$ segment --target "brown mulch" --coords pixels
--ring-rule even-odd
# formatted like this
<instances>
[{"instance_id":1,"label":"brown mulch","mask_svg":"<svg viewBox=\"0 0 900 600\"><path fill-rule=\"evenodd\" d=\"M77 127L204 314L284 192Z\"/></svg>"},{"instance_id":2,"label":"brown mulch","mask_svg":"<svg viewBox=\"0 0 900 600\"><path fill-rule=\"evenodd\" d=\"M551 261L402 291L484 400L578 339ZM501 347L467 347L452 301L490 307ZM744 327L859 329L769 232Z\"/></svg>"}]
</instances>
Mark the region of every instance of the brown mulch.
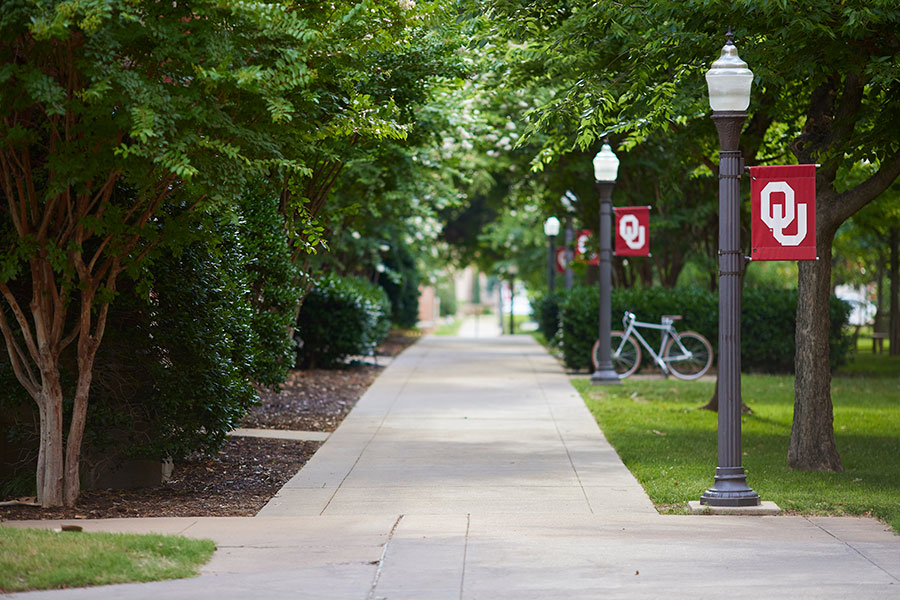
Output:
<instances>
[{"instance_id":1,"label":"brown mulch","mask_svg":"<svg viewBox=\"0 0 900 600\"><path fill-rule=\"evenodd\" d=\"M216 456L195 455L176 465L171 480L157 487L126 490L90 490L82 493L76 507L46 509L28 506L0 506L0 520L196 516L251 516L256 514L320 447L320 443L233 437L229 437ZM357 362L342 369L292 371L280 392L260 390L260 402L242 421L241 427L309 431L333 431L340 423L384 367ZM393 334L377 349L380 356L395 356L419 338L398 332Z\"/></svg>"}]
</instances>

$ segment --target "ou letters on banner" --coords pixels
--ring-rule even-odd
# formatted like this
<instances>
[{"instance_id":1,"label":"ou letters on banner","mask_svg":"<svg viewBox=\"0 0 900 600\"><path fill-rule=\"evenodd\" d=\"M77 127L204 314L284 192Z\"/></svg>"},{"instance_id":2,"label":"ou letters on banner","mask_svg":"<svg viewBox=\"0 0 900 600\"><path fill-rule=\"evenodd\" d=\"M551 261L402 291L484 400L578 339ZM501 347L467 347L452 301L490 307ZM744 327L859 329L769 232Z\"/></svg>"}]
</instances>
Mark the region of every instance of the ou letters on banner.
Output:
<instances>
[{"instance_id":1,"label":"ou letters on banner","mask_svg":"<svg viewBox=\"0 0 900 600\"><path fill-rule=\"evenodd\" d=\"M642 206L638 207L615 207L615 256L649 256L649 206Z\"/></svg>"},{"instance_id":2,"label":"ou letters on banner","mask_svg":"<svg viewBox=\"0 0 900 600\"><path fill-rule=\"evenodd\" d=\"M750 166L751 184L751 260L778 260L816 260L816 210L815 165Z\"/></svg>"}]
</instances>

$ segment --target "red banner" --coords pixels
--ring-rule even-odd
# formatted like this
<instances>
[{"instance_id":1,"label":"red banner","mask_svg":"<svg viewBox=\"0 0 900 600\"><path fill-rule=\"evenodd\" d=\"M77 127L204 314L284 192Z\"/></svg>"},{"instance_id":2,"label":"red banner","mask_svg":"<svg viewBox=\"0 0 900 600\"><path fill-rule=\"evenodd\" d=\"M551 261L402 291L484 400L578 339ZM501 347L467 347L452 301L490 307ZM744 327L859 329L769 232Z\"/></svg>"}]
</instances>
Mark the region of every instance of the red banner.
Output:
<instances>
[{"instance_id":1,"label":"red banner","mask_svg":"<svg viewBox=\"0 0 900 600\"><path fill-rule=\"evenodd\" d=\"M561 274L564 273L567 265L566 254L566 246L560 246L555 249L555 266L556 272Z\"/></svg>"},{"instance_id":2,"label":"red banner","mask_svg":"<svg viewBox=\"0 0 900 600\"><path fill-rule=\"evenodd\" d=\"M751 260L784 260L816 260L816 208L815 165L750 166L751 184Z\"/></svg>"},{"instance_id":3,"label":"red banner","mask_svg":"<svg viewBox=\"0 0 900 600\"><path fill-rule=\"evenodd\" d=\"M649 206L642 206L638 207L615 207L615 256L649 256Z\"/></svg>"}]
</instances>

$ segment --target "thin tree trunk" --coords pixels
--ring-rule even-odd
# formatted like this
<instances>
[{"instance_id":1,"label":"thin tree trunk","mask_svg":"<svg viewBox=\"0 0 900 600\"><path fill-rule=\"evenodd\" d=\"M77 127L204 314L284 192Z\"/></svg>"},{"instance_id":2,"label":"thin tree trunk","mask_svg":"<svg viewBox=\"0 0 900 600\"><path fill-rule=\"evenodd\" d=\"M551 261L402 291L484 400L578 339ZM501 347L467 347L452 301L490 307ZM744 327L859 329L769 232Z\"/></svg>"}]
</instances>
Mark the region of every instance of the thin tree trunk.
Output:
<instances>
[{"instance_id":1,"label":"thin tree trunk","mask_svg":"<svg viewBox=\"0 0 900 600\"><path fill-rule=\"evenodd\" d=\"M832 246L834 232L819 229L817 244L818 261L802 261L799 266L795 366L795 397L792 428L788 456L788 467L797 469L827 471L842 471L843 467L835 444L833 426L833 410L830 385L831 379L829 356L830 352L829 343L830 317L829 313Z\"/></svg>"},{"instance_id":2,"label":"thin tree trunk","mask_svg":"<svg viewBox=\"0 0 900 600\"><path fill-rule=\"evenodd\" d=\"M93 366L102 333L102 330L94 336L82 334L78 344L78 375L73 406L73 411L66 443L64 491L64 502L66 506L74 506L80 493L80 463L82 444L84 434L90 389L93 372ZM101 319L104 319L108 304L101 308ZM89 304L84 311L90 319L91 308ZM82 328L90 330L90 321Z\"/></svg>"},{"instance_id":3,"label":"thin tree trunk","mask_svg":"<svg viewBox=\"0 0 900 600\"><path fill-rule=\"evenodd\" d=\"M45 386L39 406L42 424L41 435L41 440L37 470L37 500L44 508L63 505L64 493L64 463L63 418L62 410L63 402L62 391L57 376L56 381Z\"/></svg>"}]
</instances>

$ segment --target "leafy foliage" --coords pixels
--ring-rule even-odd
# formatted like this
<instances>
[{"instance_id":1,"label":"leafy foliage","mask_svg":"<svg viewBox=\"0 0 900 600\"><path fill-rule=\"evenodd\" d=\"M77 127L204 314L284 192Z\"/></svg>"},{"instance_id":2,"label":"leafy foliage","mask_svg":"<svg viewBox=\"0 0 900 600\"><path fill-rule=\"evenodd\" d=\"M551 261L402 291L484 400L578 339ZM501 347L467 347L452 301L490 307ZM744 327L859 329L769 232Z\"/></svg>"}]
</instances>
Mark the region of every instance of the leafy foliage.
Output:
<instances>
[{"instance_id":1,"label":"leafy foliage","mask_svg":"<svg viewBox=\"0 0 900 600\"><path fill-rule=\"evenodd\" d=\"M392 323L402 328L414 328L418 320L418 308L420 276L414 256L406 245L393 246L384 263L384 272L377 282L385 291L391 304L391 315Z\"/></svg>"},{"instance_id":2,"label":"leafy foliage","mask_svg":"<svg viewBox=\"0 0 900 600\"><path fill-rule=\"evenodd\" d=\"M295 336L298 342L298 363L306 367L336 367L347 357L372 354L377 344L385 338L390 329L391 307L387 294L381 287L356 277L341 277L331 274L318 281L306 296L298 318Z\"/></svg>"},{"instance_id":3,"label":"leafy foliage","mask_svg":"<svg viewBox=\"0 0 900 600\"><path fill-rule=\"evenodd\" d=\"M179 248L159 249L144 266L143 279L124 288L111 309L106 341L99 353L87 432L94 448L123 443L133 456L177 459L197 450L212 452L219 448L227 432L234 428L257 397L253 383L280 384L291 364L292 347L287 336L297 295L287 242L280 232L280 216L273 205L250 193L244 196L244 210L235 215L206 216L196 224L199 239Z\"/></svg>"},{"instance_id":4,"label":"leafy foliage","mask_svg":"<svg viewBox=\"0 0 900 600\"><path fill-rule=\"evenodd\" d=\"M543 294L532 301L532 305L534 309L534 315L538 323L538 329L547 341L552 343L560 328L560 309L565 294L558 292Z\"/></svg>"}]
</instances>

